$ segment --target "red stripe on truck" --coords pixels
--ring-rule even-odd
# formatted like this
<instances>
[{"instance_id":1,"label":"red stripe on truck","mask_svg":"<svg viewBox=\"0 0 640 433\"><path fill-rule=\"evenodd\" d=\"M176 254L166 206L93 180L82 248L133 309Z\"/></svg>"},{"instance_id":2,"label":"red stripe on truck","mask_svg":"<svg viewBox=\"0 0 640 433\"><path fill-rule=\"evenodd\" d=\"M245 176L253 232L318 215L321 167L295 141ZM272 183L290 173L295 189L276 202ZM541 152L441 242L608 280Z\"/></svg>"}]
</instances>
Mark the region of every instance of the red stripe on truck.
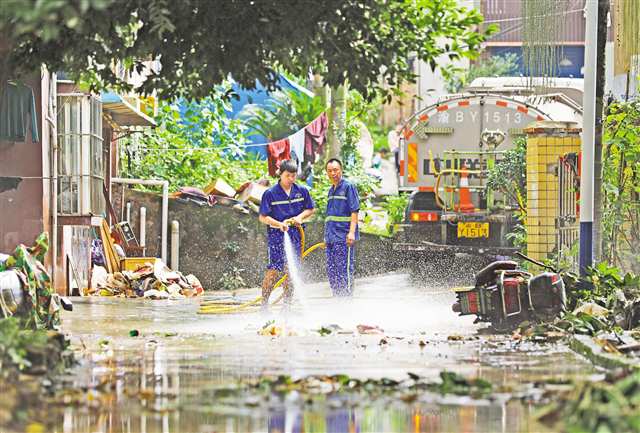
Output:
<instances>
[{"instance_id":1,"label":"red stripe on truck","mask_svg":"<svg viewBox=\"0 0 640 433\"><path fill-rule=\"evenodd\" d=\"M517 111L521 112L525 114L529 113L528 112L528 108L524 106L519 105L517 108Z\"/></svg>"},{"instance_id":2,"label":"red stripe on truck","mask_svg":"<svg viewBox=\"0 0 640 433\"><path fill-rule=\"evenodd\" d=\"M417 189L421 192L432 192L434 191L434 187L428 186L422 186Z\"/></svg>"},{"instance_id":3,"label":"red stripe on truck","mask_svg":"<svg viewBox=\"0 0 640 433\"><path fill-rule=\"evenodd\" d=\"M458 102L458 106L463 107L469 106L470 105L470 101L466 100L464 101L462 101Z\"/></svg>"},{"instance_id":4,"label":"red stripe on truck","mask_svg":"<svg viewBox=\"0 0 640 433\"><path fill-rule=\"evenodd\" d=\"M445 111L449 109L449 106L445 104L446 105L441 105L437 107L437 111L440 112Z\"/></svg>"},{"instance_id":5,"label":"red stripe on truck","mask_svg":"<svg viewBox=\"0 0 640 433\"><path fill-rule=\"evenodd\" d=\"M404 136L407 140L413 136L414 132L413 130L408 130L404 132Z\"/></svg>"},{"instance_id":6,"label":"red stripe on truck","mask_svg":"<svg viewBox=\"0 0 640 433\"><path fill-rule=\"evenodd\" d=\"M424 114L419 117L419 119L422 123L423 122L427 121L429 118L429 116L425 114Z\"/></svg>"},{"instance_id":7,"label":"red stripe on truck","mask_svg":"<svg viewBox=\"0 0 640 433\"><path fill-rule=\"evenodd\" d=\"M538 122L539 121L543 121L545 120L543 116L539 115L537 117Z\"/></svg>"},{"instance_id":8,"label":"red stripe on truck","mask_svg":"<svg viewBox=\"0 0 640 433\"><path fill-rule=\"evenodd\" d=\"M506 107L508 106L508 103L506 101L502 101L498 100L497 102L496 100L496 104L497 106Z\"/></svg>"},{"instance_id":9,"label":"red stripe on truck","mask_svg":"<svg viewBox=\"0 0 640 433\"><path fill-rule=\"evenodd\" d=\"M399 172L400 176L404 176L404 166L405 162L404 160L400 160L399 166L400 164Z\"/></svg>"}]
</instances>

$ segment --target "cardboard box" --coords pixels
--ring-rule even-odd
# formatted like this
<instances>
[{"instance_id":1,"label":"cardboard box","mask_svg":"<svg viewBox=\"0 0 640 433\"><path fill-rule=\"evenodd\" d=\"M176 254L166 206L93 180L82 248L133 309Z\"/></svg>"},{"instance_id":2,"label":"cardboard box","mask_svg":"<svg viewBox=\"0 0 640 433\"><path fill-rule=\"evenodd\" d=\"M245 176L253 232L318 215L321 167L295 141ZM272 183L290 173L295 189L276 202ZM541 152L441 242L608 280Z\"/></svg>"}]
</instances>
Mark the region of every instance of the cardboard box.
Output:
<instances>
[{"instance_id":1,"label":"cardboard box","mask_svg":"<svg viewBox=\"0 0 640 433\"><path fill-rule=\"evenodd\" d=\"M268 188L264 186L254 182L252 182L245 190L240 193L239 200L245 202L249 201L259 205L261 202L262 197L264 193Z\"/></svg>"},{"instance_id":2,"label":"cardboard box","mask_svg":"<svg viewBox=\"0 0 640 433\"><path fill-rule=\"evenodd\" d=\"M131 257L125 258L120 261L122 270L133 271L137 270L140 267L149 264L153 267L159 259L154 257Z\"/></svg>"},{"instance_id":3,"label":"cardboard box","mask_svg":"<svg viewBox=\"0 0 640 433\"><path fill-rule=\"evenodd\" d=\"M222 179L218 179L211 183L203 190L205 194L210 195L212 194L232 198L235 196L236 192L234 188L233 188L226 182Z\"/></svg>"}]
</instances>

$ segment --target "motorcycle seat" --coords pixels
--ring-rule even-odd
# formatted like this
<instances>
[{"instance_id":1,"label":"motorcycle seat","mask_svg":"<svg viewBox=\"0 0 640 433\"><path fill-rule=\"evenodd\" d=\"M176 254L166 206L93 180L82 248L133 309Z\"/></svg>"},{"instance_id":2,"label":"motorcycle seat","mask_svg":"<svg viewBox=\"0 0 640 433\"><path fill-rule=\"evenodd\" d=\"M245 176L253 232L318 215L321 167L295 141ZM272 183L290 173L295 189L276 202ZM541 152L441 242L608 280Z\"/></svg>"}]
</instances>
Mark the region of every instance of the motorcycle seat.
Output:
<instances>
[{"instance_id":1,"label":"motorcycle seat","mask_svg":"<svg viewBox=\"0 0 640 433\"><path fill-rule=\"evenodd\" d=\"M475 276L475 286L483 286L495 280L496 276L496 271L509 270L514 270L518 268L518 263L514 261L496 261L491 263L479 271Z\"/></svg>"}]
</instances>

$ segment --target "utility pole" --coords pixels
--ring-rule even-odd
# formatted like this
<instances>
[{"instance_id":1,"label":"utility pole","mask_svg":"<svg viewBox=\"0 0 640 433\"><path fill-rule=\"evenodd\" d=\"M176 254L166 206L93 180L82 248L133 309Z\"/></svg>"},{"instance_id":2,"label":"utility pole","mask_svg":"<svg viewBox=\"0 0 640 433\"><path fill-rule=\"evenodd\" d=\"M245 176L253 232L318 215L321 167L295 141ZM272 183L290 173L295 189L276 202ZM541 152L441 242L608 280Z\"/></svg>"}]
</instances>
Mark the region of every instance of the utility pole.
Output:
<instances>
[{"instance_id":1,"label":"utility pole","mask_svg":"<svg viewBox=\"0 0 640 433\"><path fill-rule=\"evenodd\" d=\"M608 30L607 26L608 16L610 8L610 0L597 0L598 5L597 34L597 54L596 75L597 73L595 96L595 125L594 148L594 199L593 204L594 208L593 231L593 262L600 262L602 254L602 215L603 211L602 186L602 165L603 163L602 158L603 142L602 144L603 128L604 94L605 79L605 56Z\"/></svg>"},{"instance_id":2,"label":"utility pole","mask_svg":"<svg viewBox=\"0 0 640 433\"><path fill-rule=\"evenodd\" d=\"M596 93L597 38L598 22L598 0L586 0L585 56L584 92L583 107L583 122L581 151L582 155L580 185L580 245L579 258L580 274L585 275L587 267L593 264L593 244L592 240L593 230L593 210L594 150L596 103L595 99Z\"/></svg>"}]
</instances>

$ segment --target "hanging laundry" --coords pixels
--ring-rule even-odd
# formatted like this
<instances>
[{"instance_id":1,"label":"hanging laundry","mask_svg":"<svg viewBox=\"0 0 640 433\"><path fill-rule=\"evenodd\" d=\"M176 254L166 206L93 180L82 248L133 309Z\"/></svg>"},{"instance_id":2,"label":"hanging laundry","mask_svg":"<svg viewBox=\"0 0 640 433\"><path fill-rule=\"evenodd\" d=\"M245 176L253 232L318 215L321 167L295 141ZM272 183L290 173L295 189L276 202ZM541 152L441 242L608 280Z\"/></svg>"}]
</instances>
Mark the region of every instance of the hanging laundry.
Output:
<instances>
[{"instance_id":1,"label":"hanging laundry","mask_svg":"<svg viewBox=\"0 0 640 433\"><path fill-rule=\"evenodd\" d=\"M328 120L325 112L323 113L305 128L305 161L315 162L315 155L323 153L323 146L326 141L326 134L328 127Z\"/></svg>"},{"instance_id":2,"label":"hanging laundry","mask_svg":"<svg viewBox=\"0 0 640 433\"><path fill-rule=\"evenodd\" d=\"M0 105L0 139L10 141L25 141L27 135L27 131L31 131L31 138L33 142L39 141L38 134L36 105L33 90L29 87L20 83L7 82L2 90Z\"/></svg>"},{"instance_id":3,"label":"hanging laundry","mask_svg":"<svg viewBox=\"0 0 640 433\"><path fill-rule=\"evenodd\" d=\"M290 143L288 138L269 143L267 146L268 162L268 167L269 175L276 176L276 172L279 166L281 161L287 160L291 158L290 151Z\"/></svg>"},{"instance_id":4,"label":"hanging laundry","mask_svg":"<svg viewBox=\"0 0 640 433\"><path fill-rule=\"evenodd\" d=\"M306 130L302 129L289 137L291 152L291 159L295 159L298 164L298 174L301 174L304 159L305 137L305 131Z\"/></svg>"}]
</instances>

